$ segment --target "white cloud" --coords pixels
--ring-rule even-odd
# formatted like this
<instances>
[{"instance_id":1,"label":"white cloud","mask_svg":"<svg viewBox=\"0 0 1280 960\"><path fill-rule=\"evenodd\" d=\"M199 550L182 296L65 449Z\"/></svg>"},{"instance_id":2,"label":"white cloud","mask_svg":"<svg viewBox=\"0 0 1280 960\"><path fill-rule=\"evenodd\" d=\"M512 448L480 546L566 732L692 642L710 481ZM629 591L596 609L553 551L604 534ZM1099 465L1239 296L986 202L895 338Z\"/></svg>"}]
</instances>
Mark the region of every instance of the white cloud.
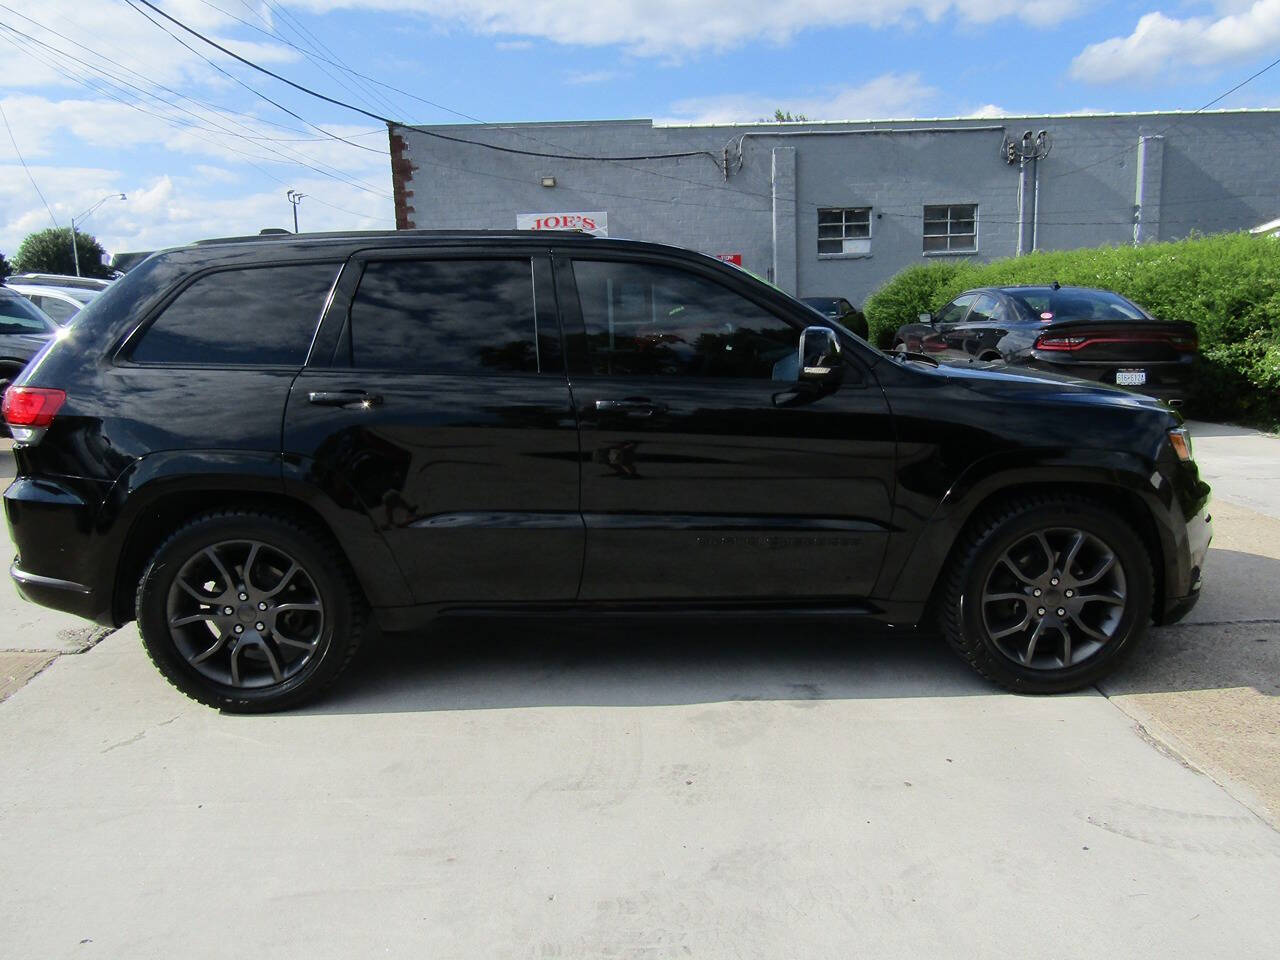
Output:
<instances>
[{"instance_id":1,"label":"white cloud","mask_svg":"<svg viewBox=\"0 0 1280 960\"><path fill-rule=\"evenodd\" d=\"M861 85L830 90L821 95L796 97L748 93L684 99L671 104L671 115L656 122L672 124L714 124L755 121L772 116L775 109L782 109L815 120L856 120L910 116L929 102L938 93L916 74L890 74L880 75Z\"/></svg>"},{"instance_id":2,"label":"white cloud","mask_svg":"<svg viewBox=\"0 0 1280 960\"><path fill-rule=\"evenodd\" d=\"M1225 15L1216 18L1204 16L1177 19L1155 11L1140 18L1132 33L1089 45L1073 61L1070 72L1074 78L1091 83L1113 83L1137 79L1150 79L1180 67L1206 67L1238 60L1246 60L1274 50L1280 43L1280 0L1255 0L1247 5L1229 0L1218 5Z\"/></svg>"},{"instance_id":3,"label":"white cloud","mask_svg":"<svg viewBox=\"0 0 1280 960\"><path fill-rule=\"evenodd\" d=\"M409 12L458 23L478 33L539 38L565 44L596 46L616 44L642 56L669 55L705 50L724 50L753 41L787 42L801 30L850 25L883 26L923 21L937 22L950 14L970 23L985 23L1012 17L1037 26L1052 26L1076 14L1088 0L862 0L856 3L845 0L629 0L290 0L291 6L323 12L341 8Z\"/></svg>"},{"instance_id":4,"label":"white cloud","mask_svg":"<svg viewBox=\"0 0 1280 960\"><path fill-rule=\"evenodd\" d=\"M565 82L571 85L593 85L607 83L624 75L618 71L605 69L592 71L573 71L566 74Z\"/></svg>"},{"instance_id":5,"label":"white cloud","mask_svg":"<svg viewBox=\"0 0 1280 960\"><path fill-rule=\"evenodd\" d=\"M964 115L973 118L990 119L1007 117L1011 115L1010 111L995 104L990 103L979 107Z\"/></svg>"},{"instance_id":6,"label":"white cloud","mask_svg":"<svg viewBox=\"0 0 1280 960\"><path fill-rule=\"evenodd\" d=\"M48 50L49 45L136 83L140 73L155 82L173 86L190 81L218 87L228 81L193 52L123 2L86 2L82 0L5 0L18 14L5 14L5 24L12 29L0 31L0 89L84 85L77 77L91 76L90 70ZM252 34L230 17L199 0L167 0L159 5L182 21L246 57L265 64L295 62L301 55L285 45L262 40L262 34ZM187 43L214 59L224 61L225 57L188 35L182 34ZM78 43L109 56L114 64L86 52ZM151 12L151 16L179 34L179 29Z\"/></svg>"}]
</instances>

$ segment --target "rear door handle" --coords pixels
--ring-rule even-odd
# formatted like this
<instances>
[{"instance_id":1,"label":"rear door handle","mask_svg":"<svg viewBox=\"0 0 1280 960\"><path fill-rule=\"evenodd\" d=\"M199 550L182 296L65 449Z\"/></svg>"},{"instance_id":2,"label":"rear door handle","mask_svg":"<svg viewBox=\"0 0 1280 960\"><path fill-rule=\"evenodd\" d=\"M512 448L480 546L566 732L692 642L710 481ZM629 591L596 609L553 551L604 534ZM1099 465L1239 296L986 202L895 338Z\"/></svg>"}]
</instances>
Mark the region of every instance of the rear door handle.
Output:
<instances>
[{"instance_id":1,"label":"rear door handle","mask_svg":"<svg viewBox=\"0 0 1280 960\"><path fill-rule=\"evenodd\" d=\"M595 400L595 408L598 413L606 413L619 414L631 417L647 417L667 412L668 408L666 404L651 401L644 398L627 398L621 400L601 399Z\"/></svg>"},{"instance_id":2,"label":"rear door handle","mask_svg":"<svg viewBox=\"0 0 1280 960\"><path fill-rule=\"evenodd\" d=\"M322 406L347 407L357 407L366 408L382 404L383 400L381 396L358 390L343 390L341 391L313 391L308 394L308 401L312 404Z\"/></svg>"}]
</instances>

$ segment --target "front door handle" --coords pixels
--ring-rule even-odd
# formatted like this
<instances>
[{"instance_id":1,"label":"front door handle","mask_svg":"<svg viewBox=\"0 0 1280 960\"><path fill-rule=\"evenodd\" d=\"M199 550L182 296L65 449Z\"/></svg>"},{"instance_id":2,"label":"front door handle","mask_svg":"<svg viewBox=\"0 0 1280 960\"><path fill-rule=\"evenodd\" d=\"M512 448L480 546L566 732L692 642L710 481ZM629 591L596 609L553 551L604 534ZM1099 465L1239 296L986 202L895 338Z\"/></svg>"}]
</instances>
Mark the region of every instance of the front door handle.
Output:
<instances>
[{"instance_id":1,"label":"front door handle","mask_svg":"<svg viewBox=\"0 0 1280 960\"><path fill-rule=\"evenodd\" d=\"M622 400L604 399L595 400L595 409L599 413L621 414L630 417L647 417L667 412L668 408L666 404L651 401L645 398L627 398Z\"/></svg>"},{"instance_id":2,"label":"front door handle","mask_svg":"<svg viewBox=\"0 0 1280 960\"><path fill-rule=\"evenodd\" d=\"M313 391L308 394L308 401L313 405L358 408L367 408L381 404L384 400L381 396L358 390L343 390L341 391Z\"/></svg>"}]
</instances>

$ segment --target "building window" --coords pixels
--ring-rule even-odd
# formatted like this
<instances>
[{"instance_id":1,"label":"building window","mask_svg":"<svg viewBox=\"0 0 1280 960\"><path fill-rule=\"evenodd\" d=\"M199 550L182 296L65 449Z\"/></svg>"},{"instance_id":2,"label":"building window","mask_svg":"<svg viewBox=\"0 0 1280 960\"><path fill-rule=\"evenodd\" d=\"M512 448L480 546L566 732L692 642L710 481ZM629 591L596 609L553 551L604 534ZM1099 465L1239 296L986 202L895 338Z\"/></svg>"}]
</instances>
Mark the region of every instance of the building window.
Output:
<instances>
[{"instance_id":1,"label":"building window","mask_svg":"<svg viewBox=\"0 0 1280 960\"><path fill-rule=\"evenodd\" d=\"M923 253L928 254L973 252L977 250L977 204L972 204L924 206Z\"/></svg>"},{"instance_id":2,"label":"building window","mask_svg":"<svg viewBox=\"0 0 1280 960\"><path fill-rule=\"evenodd\" d=\"M871 207L855 208L831 208L818 210L818 256L869 256L871 251L870 240Z\"/></svg>"}]
</instances>

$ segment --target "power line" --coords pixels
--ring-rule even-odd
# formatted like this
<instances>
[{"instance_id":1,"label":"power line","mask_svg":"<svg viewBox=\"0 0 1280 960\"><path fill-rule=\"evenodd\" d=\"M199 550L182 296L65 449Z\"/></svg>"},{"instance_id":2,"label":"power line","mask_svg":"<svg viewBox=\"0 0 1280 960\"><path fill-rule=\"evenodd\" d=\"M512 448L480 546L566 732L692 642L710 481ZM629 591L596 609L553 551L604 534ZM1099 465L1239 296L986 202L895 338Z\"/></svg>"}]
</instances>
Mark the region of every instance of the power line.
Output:
<instances>
[{"instance_id":1,"label":"power line","mask_svg":"<svg viewBox=\"0 0 1280 960\"><path fill-rule=\"evenodd\" d=\"M129 93L117 85L118 94L98 86L90 80L65 71L58 64L21 47L6 33L0 33L0 38L4 39L26 54L43 63L64 77L114 101L171 125L186 129L196 129L215 134L222 133L248 141L252 146L272 150L259 141L274 142L271 138L248 137L220 125L215 129L199 122L185 122L179 118L156 112L128 99ZM304 156L290 150L293 157L279 157L275 159L255 157L260 160L296 164L328 178L387 200L394 199L389 195L374 189L336 167L327 164L329 171L314 165ZM127 86L157 100L162 104L179 110L198 121L203 119L190 111L162 99L126 81L121 81ZM70 59L109 78L109 74L62 51L58 51ZM7 25L0 24L3 29L38 43L42 43ZM225 143L220 143L222 148L243 156L254 156L236 149Z\"/></svg>"},{"instance_id":2,"label":"power line","mask_svg":"<svg viewBox=\"0 0 1280 960\"><path fill-rule=\"evenodd\" d=\"M1280 64L1279 57L1228 90L1224 93L1212 99L1189 114L1180 117L1169 124L1152 136L1163 136L1166 132L1215 105ZM1103 158L1070 171L1046 177L1045 180L1055 180L1065 176L1073 175L1126 155L1130 147L1115 154Z\"/></svg>"},{"instance_id":3,"label":"power line","mask_svg":"<svg viewBox=\"0 0 1280 960\"><path fill-rule=\"evenodd\" d=\"M391 126L403 126L400 122L319 92L289 79L232 51L167 13L148 0L124 0L136 9L135 3L140 3L202 41L247 66L310 96L363 115ZM579 156L534 152L451 136L432 131L418 130L425 135L439 139L502 152L550 159L606 161L634 161L664 159L674 159L697 156L706 156L719 165L719 161L710 151L689 151L677 153L614 157L590 156Z\"/></svg>"},{"instance_id":4,"label":"power line","mask_svg":"<svg viewBox=\"0 0 1280 960\"><path fill-rule=\"evenodd\" d=\"M311 122L297 113L258 91L192 47L171 31L135 5L133 0L124 0L135 10L169 35L176 41L216 70L256 96L285 113L297 119L330 138L365 151L381 154L382 151L349 140ZM146 0L138 0L170 20L174 19ZM238 55L232 54L237 60L243 60ZM213 41L205 41L217 46ZM351 107L357 110L361 108Z\"/></svg>"},{"instance_id":5,"label":"power line","mask_svg":"<svg viewBox=\"0 0 1280 960\"><path fill-rule=\"evenodd\" d=\"M16 154L33 187L44 205L53 223L55 228L59 226L58 222L21 153L2 105L0 105L0 116L3 120Z\"/></svg>"}]
</instances>

